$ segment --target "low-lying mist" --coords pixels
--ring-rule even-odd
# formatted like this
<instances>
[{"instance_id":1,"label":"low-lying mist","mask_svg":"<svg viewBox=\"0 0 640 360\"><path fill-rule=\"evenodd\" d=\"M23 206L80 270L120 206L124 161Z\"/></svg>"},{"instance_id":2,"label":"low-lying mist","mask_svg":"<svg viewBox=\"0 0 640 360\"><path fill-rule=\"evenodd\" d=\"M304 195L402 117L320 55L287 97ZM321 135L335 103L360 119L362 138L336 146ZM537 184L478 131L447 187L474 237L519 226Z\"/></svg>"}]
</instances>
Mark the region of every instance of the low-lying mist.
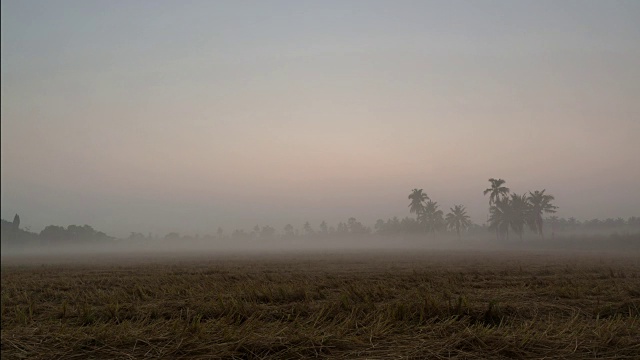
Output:
<instances>
[{"instance_id":1,"label":"low-lying mist","mask_svg":"<svg viewBox=\"0 0 640 360\"><path fill-rule=\"evenodd\" d=\"M193 257L205 257L212 258L234 256L245 256L254 257L301 254L346 255L355 255L369 253L387 254L400 253L417 253L451 251L496 252L507 251L511 252L546 251L569 253L587 252L640 254L640 233L621 235L580 234L546 239L499 241L489 236L457 239L450 236L433 237L428 235L385 236L381 235L358 235L311 239L297 238L250 239L240 240L230 238L213 240L207 239L182 239L177 241L164 239L139 240L135 241L119 240L98 243L84 242L49 244L40 244L36 246L2 246L2 264L31 263L91 263L97 261L135 260L144 261L166 259L177 259Z\"/></svg>"}]
</instances>

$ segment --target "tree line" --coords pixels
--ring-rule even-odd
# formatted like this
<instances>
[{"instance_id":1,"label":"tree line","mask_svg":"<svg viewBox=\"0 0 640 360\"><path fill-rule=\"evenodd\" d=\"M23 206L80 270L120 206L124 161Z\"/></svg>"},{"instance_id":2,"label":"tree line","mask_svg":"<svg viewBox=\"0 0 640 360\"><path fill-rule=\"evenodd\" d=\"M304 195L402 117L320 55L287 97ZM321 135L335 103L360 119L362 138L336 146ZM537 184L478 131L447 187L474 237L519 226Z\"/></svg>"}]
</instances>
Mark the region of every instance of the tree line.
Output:
<instances>
[{"instance_id":1,"label":"tree line","mask_svg":"<svg viewBox=\"0 0 640 360\"><path fill-rule=\"evenodd\" d=\"M407 216L403 218L394 217L386 220L378 219L372 228L363 224L353 216L332 226L323 220L316 228L308 222L297 228L290 224L285 225L280 231L269 225L256 225L248 231L244 229L236 229L227 233L220 226L214 234L185 236L172 232L162 237L156 235L133 232L124 240L134 241L151 240L180 241L198 240L206 242L220 240L262 240L307 238L320 239L329 237L383 235L422 234L433 237L442 232L453 234L459 241L464 234L479 235L494 232L497 240L508 241L512 232L522 241L524 232L529 231L542 239L545 237L545 229L551 228L552 237L557 233L575 232L625 230L640 231L640 217L631 217L626 220L621 218L600 220L595 219L582 222L572 217L567 219L553 215L545 218L546 214L555 214L558 207L552 203L556 199L544 189L520 194L511 192L503 179L491 178L489 187L482 192L489 200L488 221L484 224L476 224L472 222L464 205L454 204L445 214L438 203L430 198L423 189L413 189L408 196L409 213L416 217ZM2 244L14 245L22 243L41 244L45 243L108 242L117 239L87 225L70 225L66 227L51 225L45 227L39 234L20 228L20 218L17 213L12 222L1 220Z\"/></svg>"},{"instance_id":2,"label":"tree line","mask_svg":"<svg viewBox=\"0 0 640 360\"><path fill-rule=\"evenodd\" d=\"M544 229L543 214L555 213L558 207L552 204L554 196L545 193L546 190L536 190L527 194L510 193L510 189L504 186L506 180L491 178L489 180L491 186L483 191L483 195L489 195L489 229L495 231L498 239L509 239L509 230L511 229L521 240L526 226L537 235L544 239Z\"/></svg>"},{"instance_id":3,"label":"tree line","mask_svg":"<svg viewBox=\"0 0 640 360\"><path fill-rule=\"evenodd\" d=\"M17 213L12 222L2 219L0 223L2 245L9 245L28 244L33 245L42 244L69 243L75 243L79 242L86 243L97 243L115 240L116 238L99 231L88 225L79 226L77 225L70 225L66 227L53 225L46 226L40 233L31 232L29 228L24 229L20 228L20 218Z\"/></svg>"}]
</instances>

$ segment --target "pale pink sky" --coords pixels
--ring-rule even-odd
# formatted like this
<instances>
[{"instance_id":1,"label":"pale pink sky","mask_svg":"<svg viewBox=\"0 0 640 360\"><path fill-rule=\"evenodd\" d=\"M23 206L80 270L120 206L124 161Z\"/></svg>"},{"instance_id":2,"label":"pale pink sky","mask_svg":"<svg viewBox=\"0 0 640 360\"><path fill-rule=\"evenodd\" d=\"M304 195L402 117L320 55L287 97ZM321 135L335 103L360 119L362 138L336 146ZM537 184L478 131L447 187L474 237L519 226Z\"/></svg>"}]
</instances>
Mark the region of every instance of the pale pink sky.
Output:
<instances>
[{"instance_id":1,"label":"pale pink sky","mask_svg":"<svg viewBox=\"0 0 640 360\"><path fill-rule=\"evenodd\" d=\"M516 193L543 188L555 196L560 216L583 218L640 216L640 3L632 1L465 2L451 1L200 2L2 1L2 218L11 219L16 212L36 231L50 224L87 224L121 237L131 231L149 232L213 233L219 225L227 229L268 224L276 225L345 221L351 215L370 225L378 218L409 216L407 194L417 186L446 208L462 203L476 222L486 219L488 200L481 195L489 177L502 177Z\"/></svg>"}]
</instances>

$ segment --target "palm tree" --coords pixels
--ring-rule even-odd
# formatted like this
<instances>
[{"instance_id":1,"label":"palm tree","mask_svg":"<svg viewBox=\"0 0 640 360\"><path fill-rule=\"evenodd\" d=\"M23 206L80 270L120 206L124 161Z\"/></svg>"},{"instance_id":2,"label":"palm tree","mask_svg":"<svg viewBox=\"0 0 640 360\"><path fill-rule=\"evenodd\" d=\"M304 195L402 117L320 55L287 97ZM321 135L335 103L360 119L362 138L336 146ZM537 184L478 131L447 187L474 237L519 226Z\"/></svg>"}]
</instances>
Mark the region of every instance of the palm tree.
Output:
<instances>
[{"instance_id":1,"label":"palm tree","mask_svg":"<svg viewBox=\"0 0 640 360\"><path fill-rule=\"evenodd\" d=\"M545 194L546 188L540 191L529 192L528 200L531 205L532 229L533 230L540 235L542 239L544 239L543 228L543 213L556 213L557 206L552 205L551 201L555 199L554 196Z\"/></svg>"},{"instance_id":2,"label":"palm tree","mask_svg":"<svg viewBox=\"0 0 640 360\"><path fill-rule=\"evenodd\" d=\"M418 221L424 225L427 231L432 233L435 238L435 232L441 229L445 224L443 216L443 211L438 209L438 203L431 200L429 200L426 204L422 213L419 214Z\"/></svg>"},{"instance_id":3,"label":"palm tree","mask_svg":"<svg viewBox=\"0 0 640 360\"><path fill-rule=\"evenodd\" d=\"M509 203L510 207L511 215L509 219L509 224L512 230L519 235L521 241L523 235L524 229L527 224L530 226L532 225L531 220L531 206L526 195L520 195L513 193L515 194L511 194L511 198Z\"/></svg>"},{"instance_id":4,"label":"palm tree","mask_svg":"<svg viewBox=\"0 0 640 360\"><path fill-rule=\"evenodd\" d=\"M506 181L501 179L490 178L491 187L484 190L483 194L485 195L490 194L489 201L490 206L498 201L507 197L510 191L509 188L503 186Z\"/></svg>"},{"instance_id":5,"label":"palm tree","mask_svg":"<svg viewBox=\"0 0 640 360\"><path fill-rule=\"evenodd\" d=\"M410 213L415 213L419 219L421 213L425 210L425 206L424 202L429 199L428 195L422 191L424 189L413 189L411 194L408 197L411 201L409 205L410 209Z\"/></svg>"},{"instance_id":6,"label":"palm tree","mask_svg":"<svg viewBox=\"0 0 640 360\"><path fill-rule=\"evenodd\" d=\"M488 181L491 183L491 187L484 190L483 195L491 194L489 196L490 213L491 211L491 207L497 203L502 200L508 200L508 196L510 189L504 186L503 186L506 182L505 180L501 179L490 178ZM499 228L495 228L497 238L499 239L501 234ZM489 220L491 223L491 214ZM508 230L507 235L508 237Z\"/></svg>"},{"instance_id":7,"label":"palm tree","mask_svg":"<svg viewBox=\"0 0 640 360\"><path fill-rule=\"evenodd\" d=\"M502 238L509 239L509 229L513 230L522 239L525 225L528 224L531 226L529 220L531 219L530 212L531 207L525 195L512 194L511 196L497 201L491 206L490 211L489 223L490 223L489 229L497 231L498 239Z\"/></svg>"},{"instance_id":8,"label":"palm tree","mask_svg":"<svg viewBox=\"0 0 640 360\"><path fill-rule=\"evenodd\" d=\"M445 219L447 227L453 230L455 228L459 241L461 237L460 234L460 230L468 228L472 223L469 216L466 213L466 208L462 205L454 205L454 207L450 209L450 213L447 214Z\"/></svg>"},{"instance_id":9,"label":"palm tree","mask_svg":"<svg viewBox=\"0 0 640 360\"><path fill-rule=\"evenodd\" d=\"M489 226L490 231L495 229L498 240L502 238L508 239L508 232L511 220L512 214L509 198L505 198L497 201L490 207Z\"/></svg>"}]
</instances>

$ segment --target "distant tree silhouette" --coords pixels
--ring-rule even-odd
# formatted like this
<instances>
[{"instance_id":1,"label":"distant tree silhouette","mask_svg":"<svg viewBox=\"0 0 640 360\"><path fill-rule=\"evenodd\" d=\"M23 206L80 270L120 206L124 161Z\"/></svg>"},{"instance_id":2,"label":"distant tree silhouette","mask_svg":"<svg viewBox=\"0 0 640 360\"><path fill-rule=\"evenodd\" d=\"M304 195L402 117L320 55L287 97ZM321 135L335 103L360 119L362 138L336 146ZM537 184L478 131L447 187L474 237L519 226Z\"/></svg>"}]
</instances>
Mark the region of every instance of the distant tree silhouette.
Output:
<instances>
[{"instance_id":1,"label":"distant tree silhouette","mask_svg":"<svg viewBox=\"0 0 640 360\"><path fill-rule=\"evenodd\" d=\"M532 226L531 219L531 206L525 195L519 195L514 193L509 197L499 199L490 207L489 230L495 230L498 235L498 238L509 239L509 229L513 230L522 240L525 225Z\"/></svg>"},{"instance_id":2,"label":"distant tree silhouette","mask_svg":"<svg viewBox=\"0 0 640 360\"><path fill-rule=\"evenodd\" d=\"M28 227L21 229L19 227L19 219L14 219L13 223L3 219L0 222L0 243L4 246L28 246L37 244L39 235L30 231Z\"/></svg>"},{"instance_id":3,"label":"distant tree silhouette","mask_svg":"<svg viewBox=\"0 0 640 360\"><path fill-rule=\"evenodd\" d=\"M503 186L506 182L505 180L501 179L490 178L489 181L491 183L491 187L484 190L483 193L485 195L489 194L489 202L490 206L494 204L497 201L504 199L509 195L510 189Z\"/></svg>"},{"instance_id":4,"label":"distant tree silhouette","mask_svg":"<svg viewBox=\"0 0 640 360\"><path fill-rule=\"evenodd\" d=\"M423 224L427 232L432 233L435 238L435 233L440 230L445 226L443 215L443 211L439 209L437 202L429 200L426 204L423 210L418 219L421 224Z\"/></svg>"},{"instance_id":5,"label":"distant tree silhouette","mask_svg":"<svg viewBox=\"0 0 640 360\"><path fill-rule=\"evenodd\" d=\"M489 194L489 199L490 213L491 211L491 207L501 200L507 200L510 189L504 186L503 186L506 182L505 180L501 179L490 178L489 180L491 187L484 190L483 195ZM496 235L498 239L502 236L500 235L501 230L496 227ZM508 235L508 229L507 231L507 237ZM507 205L506 203L502 205Z\"/></svg>"},{"instance_id":6,"label":"distant tree silhouette","mask_svg":"<svg viewBox=\"0 0 640 360\"><path fill-rule=\"evenodd\" d=\"M462 205L454 205L454 207L450 208L450 212L446 216L445 221L448 228L455 231L459 240L461 238L460 231L468 228L472 223L469 216L467 215L465 207Z\"/></svg>"},{"instance_id":7,"label":"distant tree silhouette","mask_svg":"<svg viewBox=\"0 0 640 360\"><path fill-rule=\"evenodd\" d=\"M531 213L530 211L531 218L532 230L538 234L539 234L541 238L544 238L543 227L543 213L555 213L558 206L554 206L551 202L555 197L551 195L545 194L546 188L541 191L529 192L528 201L531 207ZM573 219L574 224L576 219Z\"/></svg>"},{"instance_id":8,"label":"distant tree silhouette","mask_svg":"<svg viewBox=\"0 0 640 360\"><path fill-rule=\"evenodd\" d=\"M397 217L393 217L392 219L388 219L385 225L389 230L390 232L395 233L401 232L403 229L401 220ZM415 226L416 229L419 230L419 226ZM414 219L411 219L416 223L418 222Z\"/></svg>"},{"instance_id":9,"label":"distant tree silhouette","mask_svg":"<svg viewBox=\"0 0 640 360\"><path fill-rule=\"evenodd\" d=\"M349 233L349 229L346 223L340 222L337 225L336 233L340 235L347 234Z\"/></svg>"},{"instance_id":10,"label":"distant tree silhouette","mask_svg":"<svg viewBox=\"0 0 640 360\"><path fill-rule=\"evenodd\" d=\"M249 237L249 235L242 229L236 229L232 232L231 237L231 239L237 241L247 240Z\"/></svg>"},{"instance_id":11,"label":"distant tree silhouette","mask_svg":"<svg viewBox=\"0 0 640 360\"><path fill-rule=\"evenodd\" d=\"M424 232L425 228L419 220L420 219L409 218L411 217L406 217L401 220L400 221L400 231L409 233L413 233Z\"/></svg>"},{"instance_id":12,"label":"distant tree silhouette","mask_svg":"<svg viewBox=\"0 0 640 360\"><path fill-rule=\"evenodd\" d=\"M552 235L552 239L555 238L555 234L556 230L557 227L560 222L558 217L556 216L550 216L548 219L548 220L551 225Z\"/></svg>"},{"instance_id":13,"label":"distant tree silhouette","mask_svg":"<svg viewBox=\"0 0 640 360\"><path fill-rule=\"evenodd\" d=\"M93 242L113 240L114 238L100 231L97 231L88 225L79 226L77 225L69 225L66 229L61 226L49 225L42 230L38 236L46 242L50 241L59 242L73 242L77 243L90 241Z\"/></svg>"},{"instance_id":14,"label":"distant tree silhouette","mask_svg":"<svg viewBox=\"0 0 640 360\"><path fill-rule=\"evenodd\" d=\"M421 213L425 210L425 201L429 199L428 195L422 191L424 189L413 189L411 193L408 197L411 201L409 205L410 213L415 213L419 219Z\"/></svg>"},{"instance_id":15,"label":"distant tree silhouette","mask_svg":"<svg viewBox=\"0 0 640 360\"><path fill-rule=\"evenodd\" d=\"M356 218L352 217L348 219L347 226L348 232L352 234L365 234L370 232L370 229L366 227L361 223L356 220Z\"/></svg>"},{"instance_id":16,"label":"distant tree silhouette","mask_svg":"<svg viewBox=\"0 0 640 360\"><path fill-rule=\"evenodd\" d=\"M20 226L20 218L18 214L16 213L13 220L12 225L13 223L13 230L15 231L19 230Z\"/></svg>"},{"instance_id":17,"label":"distant tree silhouette","mask_svg":"<svg viewBox=\"0 0 640 360\"><path fill-rule=\"evenodd\" d=\"M127 240L132 241L139 241L146 240L145 236L141 233L135 232L131 232L129 238L128 236Z\"/></svg>"},{"instance_id":18,"label":"distant tree silhouette","mask_svg":"<svg viewBox=\"0 0 640 360\"><path fill-rule=\"evenodd\" d=\"M329 231L327 223L323 220L319 226L320 230L320 232L324 235L328 235Z\"/></svg>"},{"instance_id":19,"label":"distant tree silhouette","mask_svg":"<svg viewBox=\"0 0 640 360\"><path fill-rule=\"evenodd\" d=\"M572 217L570 217L567 222L568 225L572 231L576 230L580 223L576 218Z\"/></svg>"},{"instance_id":20,"label":"distant tree silhouette","mask_svg":"<svg viewBox=\"0 0 640 360\"><path fill-rule=\"evenodd\" d=\"M260 232L260 238L265 239L272 239L274 236L276 231L275 228L272 227L267 225L268 226L263 226Z\"/></svg>"},{"instance_id":21,"label":"distant tree silhouette","mask_svg":"<svg viewBox=\"0 0 640 360\"><path fill-rule=\"evenodd\" d=\"M497 235L498 239L508 239L508 232L512 215L510 204L510 200L507 198L503 199L500 199L496 201L490 206L489 227L490 230L495 230Z\"/></svg>"},{"instance_id":22,"label":"distant tree silhouette","mask_svg":"<svg viewBox=\"0 0 640 360\"><path fill-rule=\"evenodd\" d=\"M309 222L308 221L303 225L303 229L305 233L305 235L309 236L314 234L315 233L312 228Z\"/></svg>"},{"instance_id":23,"label":"distant tree silhouette","mask_svg":"<svg viewBox=\"0 0 640 360\"><path fill-rule=\"evenodd\" d=\"M166 235L165 235L164 239L170 241L175 241L180 240L181 237L179 233L173 232L171 232Z\"/></svg>"},{"instance_id":24,"label":"distant tree silhouette","mask_svg":"<svg viewBox=\"0 0 640 360\"><path fill-rule=\"evenodd\" d=\"M288 224L284 226L284 233L286 237L294 237L294 229L292 225L290 224Z\"/></svg>"},{"instance_id":25,"label":"distant tree silhouette","mask_svg":"<svg viewBox=\"0 0 640 360\"><path fill-rule=\"evenodd\" d=\"M376 221L375 227L376 233L381 234L392 234L404 232L411 232L423 230L421 228L415 219L406 217L410 221L412 226L407 226L406 230L398 217L395 217L386 221L380 219Z\"/></svg>"},{"instance_id":26,"label":"distant tree silhouette","mask_svg":"<svg viewBox=\"0 0 640 360\"><path fill-rule=\"evenodd\" d=\"M54 241L66 240L68 236L65 228L61 226L49 225L43 229L40 233L40 237L47 240Z\"/></svg>"},{"instance_id":27,"label":"distant tree silhouette","mask_svg":"<svg viewBox=\"0 0 640 360\"><path fill-rule=\"evenodd\" d=\"M511 210L510 226L519 237L521 241L524 230L526 224L532 225L531 207L526 195L520 195L513 193L515 194L511 194L511 200L509 203Z\"/></svg>"}]
</instances>

